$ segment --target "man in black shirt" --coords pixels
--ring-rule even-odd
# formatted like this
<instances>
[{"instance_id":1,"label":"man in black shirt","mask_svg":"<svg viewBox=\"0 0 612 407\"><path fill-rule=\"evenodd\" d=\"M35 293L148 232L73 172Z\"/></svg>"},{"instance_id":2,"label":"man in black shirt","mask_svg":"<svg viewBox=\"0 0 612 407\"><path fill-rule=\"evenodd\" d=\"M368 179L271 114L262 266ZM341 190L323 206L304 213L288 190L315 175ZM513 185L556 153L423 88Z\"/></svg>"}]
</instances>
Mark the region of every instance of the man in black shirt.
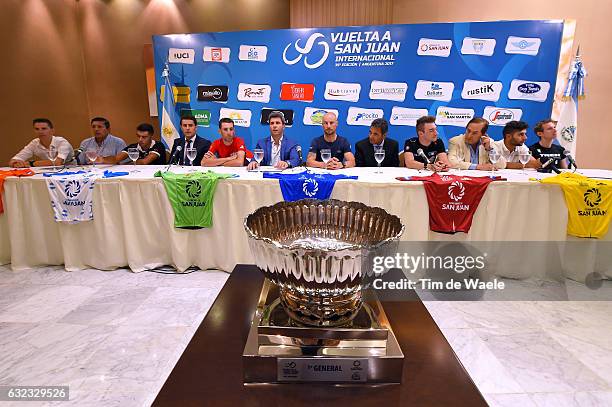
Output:
<instances>
[{"instance_id":1,"label":"man in black shirt","mask_svg":"<svg viewBox=\"0 0 612 407\"><path fill-rule=\"evenodd\" d=\"M406 167L414 169L428 169L434 171L447 171L450 167L443 141L438 138L437 128L435 122L435 117L431 116L423 116L417 120L416 125L417 136L406 140L404 147L404 158ZM428 163L419 153L420 149L427 158Z\"/></svg>"},{"instance_id":2,"label":"man in black shirt","mask_svg":"<svg viewBox=\"0 0 612 407\"><path fill-rule=\"evenodd\" d=\"M552 165L556 167L565 169L567 168L566 157L564 153L565 149L559 145L553 143L557 136L556 123L551 119L547 119L539 122L534 126L534 131L540 140L536 143L529 147L532 155L534 158L539 159L542 164L545 164L549 159L553 159Z\"/></svg>"},{"instance_id":3,"label":"man in black shirt","mask_svg":"<svg viewBox=\"0 0 612 407\"><path fill-rule=\"evenodd\" d=\"M115 160L116 163L120 163L128 158L128 149L136 148L139 154L139 158L134 163L138 165L166 165L166 151L164 145L160 142L153 139L154 129L152 125L148 123L141 123L136 129L136 136L139 142L128 145L116 155Z\"/></svg>"},{"instance_id":4,"label":"man in black shirt","mask_svg":"<svg viewBox=\"0 0 612 407\"><path fill-rule=\"evenodd\" d=\"M334 169L339 169L353 167L355 166L355 158L351 151L351 146L347 139L336 134L338 122L335 113L328 112L323 116L322 123L324 135L313 139L310 148L307 158L306 166L311 167ZM321 149L327 149L331 150L331 159L325 164L321 156Z\"/></svg>"},{"instance_id":5,"label":"man in black shirt","mask_svg":"<svg viewBox=\"0 0 612 407\"><path fill-rule=\"evenodd\" d=\"M356 166L361 167L374 167L378 166L374 155L376 148L381 148L385 151L384 159L381 163L381 167L399 167L399 153L397 141L387 137L388 129L388 122L383 118L379 118L374 120L371 124L368 137L356 143L355 150L355 154Z\"/></svg>"}]
</instances>

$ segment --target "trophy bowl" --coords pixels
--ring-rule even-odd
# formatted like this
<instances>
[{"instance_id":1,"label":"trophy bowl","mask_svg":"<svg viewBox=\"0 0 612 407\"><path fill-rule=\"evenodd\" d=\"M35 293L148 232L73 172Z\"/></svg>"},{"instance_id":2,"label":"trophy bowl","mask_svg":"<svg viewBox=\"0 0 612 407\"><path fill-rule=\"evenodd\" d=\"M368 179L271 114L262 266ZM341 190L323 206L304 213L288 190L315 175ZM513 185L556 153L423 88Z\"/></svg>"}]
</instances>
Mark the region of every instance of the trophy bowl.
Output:
<instances>
[{"instance_id":1,"label":"trophy bowl","mask_svg":"<svg viewBox=\"0 0 612 407\"><path fill-rule=\"evenodd\" d=\"M397 216L391 215L381 208L367 206L361 203L335 200L304 199L292 202L281 202L271 206L259 208L245 219L244 226L248 236L249 245L257 265L267 278L278 285L281 303L286 313L298 326L337 327L349 324L362 307L362 289L371 270L363 270L364 261L376 251L397 242L405 229Z\"/></svg>"}]
</instances>

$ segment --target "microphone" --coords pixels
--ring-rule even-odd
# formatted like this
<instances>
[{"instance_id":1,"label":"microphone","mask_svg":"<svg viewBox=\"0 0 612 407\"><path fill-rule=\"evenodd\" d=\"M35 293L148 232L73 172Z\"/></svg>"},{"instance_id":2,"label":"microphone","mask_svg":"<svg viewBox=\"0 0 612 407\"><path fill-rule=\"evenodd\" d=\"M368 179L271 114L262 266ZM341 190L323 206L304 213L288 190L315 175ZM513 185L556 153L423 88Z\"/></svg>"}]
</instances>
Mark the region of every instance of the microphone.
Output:
<instances>
[{"instance_id":1,"label":"microphone","mask_svg":"<svg viewBox=\"0 0 612 407\"><path fill-rule=\"evenodd\" d=\"M79 166L81 164L79 158L80 155L84 152L82 148L78 148L74 150L73 155L74 159Z\"/></svg>"},{"instance_id":2,"label":"microphone","mask_svg":"<svg viewBox=\"0 0 612 407\"><path fill-rule=\"evenodd\" d=\"M180 153L183 149L183 147L179 145L180 146L177 146L174 152L170 158L168 167L167 167L165 171L168 171L173 163L174 159L178 157L178 153Z\"/></svg>"},{"instance_id":3,"label":"microphone","mask_svg":"<svg viewBox=\"0 0 612 407\"><path fill-rule=\"evenodd\" d=\"M556 173L556 174L560 174L562 172L553 164L555 160L554 158L550 158L545 162L543 163L540 169L537 170L540 172L548 172L552 171Z\"/></svg>"},{"instance_id":4,"label":"microphone","mask_svg":"<svg viewBox=\"0 0 612 407\"><path fill-rule=\"evenodd\" d=\"M426 161L426 165L431 163L429 159L425 154L422 148L419 148L417 151L417 155L422 158Z\"/></svg>"},{"instance_id":5,"label":"microphone","mask_svg":"<svg viewBox=\"0 0 612 407\"><path fill-rule=\"evenodd\" d=\"M563 154L568 160L570 164L570 169L572 165L573 165L575 169L577 169L577 165L575 161L570 152L571 151L565 150L564 150Z\"/></svg>"},{"instance_id":6,"label":"microphone","mask_svg":"<svg viewBox=\"0 0 612 407\"><path fill-rule=\"evenodd\" d=\"M302 150L301 145L297 145L296 147L296 151L297 151L300 162L299 166L301 166L303 165L303 161Z\"/></svg>"},{"instance_id":7,"label":"microphone","mask_svg":"<svg viewBox=\"0 0 612 407\"><path fill-rule=\"evenodd\" d=\"M541 168L543 169L547 167L553 163L554 162L554 158L550 158L545 162L543 163Z\"/></svg>"}]
</instances>

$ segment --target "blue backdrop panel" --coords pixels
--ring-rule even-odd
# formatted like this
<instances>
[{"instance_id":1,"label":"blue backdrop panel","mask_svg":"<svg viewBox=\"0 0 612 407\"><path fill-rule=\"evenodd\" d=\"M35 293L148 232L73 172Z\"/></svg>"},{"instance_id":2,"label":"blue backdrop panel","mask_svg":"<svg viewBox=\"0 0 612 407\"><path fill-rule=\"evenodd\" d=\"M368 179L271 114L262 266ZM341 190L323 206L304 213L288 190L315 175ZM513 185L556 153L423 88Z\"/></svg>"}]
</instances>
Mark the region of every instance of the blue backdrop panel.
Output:
<instances>
[{"instance_id":1,"label":"blue backdrop panel","mask_svg":"<svg viewBox=\"0 0 612 407\"><path fill-rule=\"evenodd\" d=\"M273 108L294 110L294 124L286 129L286 134L295 139L307 150L312 138L323 133L320 127L304 124L304 113L307 122L318 121L317 109L336 109L339 114L338 134L348 137L352 144L367 136L370 119L382 114L390 123L403 123L390 126L389 135L403 144L404 140L415 135L415 127L406 124L419 112L405 109L423 109L437 117L439 133L446 145L449 137L463 133L463 124L472 114L490 119L495 116L497 124L490 126L489 135L500 140L503 123L521 113L521 119L532 125L551 114L562 37L563 21L514 21L394 25L183 34L157 36L153 37L159 110L161 111L160 92L164 64L169 61L172 85L188 87L189 99L177 104L179 111L185 108L210 111L210 127L200 127L198 134L212 140L218 138L217 125L222 108L251 111L250 127L236 127L238 133L252 149L258 139L269 135L267 125L260 123L262 108ZM198 85L227 86L227 101L222 103L198 100ZM253 100L244 100L245 84L266 85L254 88L248 97ZM285 86L281 100L282 83L303 84L293 88ZM538 139L530 130L528 145ZM269 89L269 101L252 101L265 96ZM445 100L423 99L433 95ZM311 101L309 95L312 84L315 89ZM468 82L468 89L464 89L465 80L482 82ZM360 84L360 92L356 95L356 84ZM336 86L327 82L345 83ZM449 93L450 82L455 88Z\"/></svg>"}]
</instances>

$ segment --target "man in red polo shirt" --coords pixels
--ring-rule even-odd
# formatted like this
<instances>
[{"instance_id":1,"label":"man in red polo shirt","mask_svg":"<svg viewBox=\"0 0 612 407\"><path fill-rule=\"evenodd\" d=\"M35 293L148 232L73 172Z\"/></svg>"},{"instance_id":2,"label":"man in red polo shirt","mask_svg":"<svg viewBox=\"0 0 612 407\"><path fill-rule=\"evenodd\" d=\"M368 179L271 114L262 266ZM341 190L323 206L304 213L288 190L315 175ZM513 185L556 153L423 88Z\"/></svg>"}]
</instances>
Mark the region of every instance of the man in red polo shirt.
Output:
<instances>
[{"instance_id":1,"label":"man in red polo shirt","mask_svg":"<svg viewBox=\"0 0 612 407\"><path fill-rule=\"evenodd\" d=\"M222 137L214 141L208 151L204 156L201 162L200 166L228 166L237 167L245 165L245 158L247 151L243 140L239 137L235 136L234 123L232 119L228 118L222 118L219 122L219 133Z\"/></svg>"}]
</instances>

